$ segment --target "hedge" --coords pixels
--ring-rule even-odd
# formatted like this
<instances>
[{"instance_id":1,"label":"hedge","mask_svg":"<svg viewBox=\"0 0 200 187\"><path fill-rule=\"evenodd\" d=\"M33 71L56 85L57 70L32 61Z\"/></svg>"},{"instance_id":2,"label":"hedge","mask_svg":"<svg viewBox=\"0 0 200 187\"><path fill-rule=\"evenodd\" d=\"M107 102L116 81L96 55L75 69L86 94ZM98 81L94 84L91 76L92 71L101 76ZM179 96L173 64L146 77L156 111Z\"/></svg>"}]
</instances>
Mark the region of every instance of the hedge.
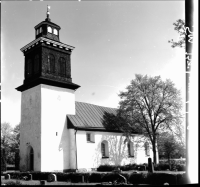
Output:
<instances>
[{"instance_id":1,"label":"hedge","mask_svg":"<svg viewBox=\"0 0 200 187\"><path fill-rule=\"evenodd\" d=\"M32 179L35 180L47 180L50 173L55 174L56 174L57 178L57 181L61 181L70 182L76 183L83 182L83 175L84 177L84 182L96 183L107 182L113 182L117 180L120 182L118 179L119 179L119 175L117 173L111 172L100 173L96 172L88 173L77 173L69 172L71 173L51 172L16 172L14 173L7 173L11 175L11 179L21 179L25 176L28 176L28 174L32 174ZM175 184L185 184L187 183L186 174L178 174L158 173L119 173L122 175L126 178L128 183L135 184L142 184L159 185L163 185L164 183Z\"/></svg>"}]
</instances>

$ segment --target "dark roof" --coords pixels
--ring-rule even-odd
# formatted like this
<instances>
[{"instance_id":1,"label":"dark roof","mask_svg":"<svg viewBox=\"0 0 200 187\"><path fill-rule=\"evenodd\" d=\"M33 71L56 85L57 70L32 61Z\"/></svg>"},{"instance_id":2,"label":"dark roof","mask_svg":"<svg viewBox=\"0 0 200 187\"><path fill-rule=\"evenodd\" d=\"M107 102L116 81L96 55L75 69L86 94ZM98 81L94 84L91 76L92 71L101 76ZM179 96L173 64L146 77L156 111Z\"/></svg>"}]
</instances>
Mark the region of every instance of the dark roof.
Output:
<instances>
[{"instance_id":1,"label":"dark roof","mask_svg":"<svg viewBox=\"0 0 200 187\"><path fill-rule=\"evenodd\" d=\"M75 115L67 115L68 119L68 128L72 128L90 130L101 130L106 131L105 127L104 127L102 122L103 120L103 116L106 112L109 113L116 115L116 110L118 109L94 105L95 104L91 104L80 102L75 102L75 107L76 111Z\"/></svg>"}]
</instances>

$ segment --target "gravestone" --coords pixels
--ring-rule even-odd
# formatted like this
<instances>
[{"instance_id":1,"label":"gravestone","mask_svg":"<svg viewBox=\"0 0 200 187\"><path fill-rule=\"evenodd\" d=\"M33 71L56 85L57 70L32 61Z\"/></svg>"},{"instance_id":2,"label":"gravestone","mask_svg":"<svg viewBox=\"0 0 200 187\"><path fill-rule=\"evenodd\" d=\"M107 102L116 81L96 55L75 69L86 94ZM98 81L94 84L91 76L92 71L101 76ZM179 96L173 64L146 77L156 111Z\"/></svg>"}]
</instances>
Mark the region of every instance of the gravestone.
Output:
<instances>
[{"instance_id":1,"label":"gravestone","mask_svg":"<svg viewBox=\"0 0 200 187\"><path fill-rule=\"evenodd\" d=\"M154 168L151 158L148 158L148 172L150 173L154 173Z\"/></svg>"}]
</instances>

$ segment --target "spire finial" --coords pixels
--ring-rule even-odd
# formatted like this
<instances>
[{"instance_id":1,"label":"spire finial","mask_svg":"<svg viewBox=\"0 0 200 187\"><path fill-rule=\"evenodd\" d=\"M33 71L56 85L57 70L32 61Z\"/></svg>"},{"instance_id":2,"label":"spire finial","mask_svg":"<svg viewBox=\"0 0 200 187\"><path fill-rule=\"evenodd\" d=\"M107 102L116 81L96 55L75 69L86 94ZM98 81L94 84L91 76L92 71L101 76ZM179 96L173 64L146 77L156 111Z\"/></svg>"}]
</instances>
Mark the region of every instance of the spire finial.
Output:
<instances>
[{"instance_id":1,"label":"spire finial","mask_svg":"<svg viewBox=\"0 0 200 187\"><path fill-rule=\"evenodd\" d=\"M49 9L50 11L50 7L51 6L47 5L47 14L46 12L47 16L47 19L46 20L50 21L49 15L50 15Z\"/></svg>"}]
</instances>

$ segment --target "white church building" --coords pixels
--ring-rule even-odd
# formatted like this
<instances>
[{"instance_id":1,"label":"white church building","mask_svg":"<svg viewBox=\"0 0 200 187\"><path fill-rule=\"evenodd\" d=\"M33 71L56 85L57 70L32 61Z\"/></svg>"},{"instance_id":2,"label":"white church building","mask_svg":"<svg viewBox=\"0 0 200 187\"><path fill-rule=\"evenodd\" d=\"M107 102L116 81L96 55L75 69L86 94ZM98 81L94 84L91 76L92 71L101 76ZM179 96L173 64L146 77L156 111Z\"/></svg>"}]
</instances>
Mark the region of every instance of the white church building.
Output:
<instances>
[{"instance_id":1,"label":"white church building","mask_svg":"<svg viewBox=\"0 0 200 187\"><path fill-rule=\"evenodd\" d=\"M153 158L153 152L148 143L144 141L139 143L137 141L143 135L135 133L133 137L128 142L124 142L125 138L121 132L114 129L107 129L103 124L103 117L105 113L116 114L116 109L75 101L75 92L80 86L72 82L71 71L71 54L74 47L63 43L59 41L60 28L57 24L53 23L49 17L49 11L47 11L47 18L39 24L35 26L35 40L24 46L21 50L25 57L25 68L23 84L15 89L21 92L21 114L20 137L20 171L64 171L70 169L85 169L90 170L104 164L117 165L134 164L132 163L140 164L147 163L149 157Z\"/></svg>"}]
</instances>

